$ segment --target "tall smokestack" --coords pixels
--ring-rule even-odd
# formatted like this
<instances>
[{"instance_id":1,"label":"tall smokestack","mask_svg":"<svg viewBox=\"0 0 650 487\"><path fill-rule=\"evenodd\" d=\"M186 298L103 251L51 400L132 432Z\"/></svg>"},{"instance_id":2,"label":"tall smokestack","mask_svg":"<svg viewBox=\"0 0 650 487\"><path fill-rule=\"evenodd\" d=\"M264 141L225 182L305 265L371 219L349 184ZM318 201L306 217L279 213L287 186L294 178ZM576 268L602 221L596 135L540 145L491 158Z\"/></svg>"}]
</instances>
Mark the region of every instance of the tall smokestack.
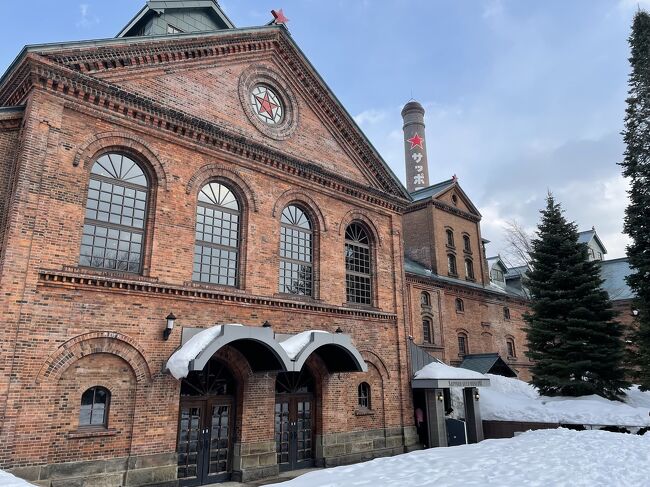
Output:
<instances>
[{"instance_id":1,"label":"tall smokestack","mask_svg":"<svg viewBox=\"0 0 650 487\"><path fill-rule=\"evenodd\" d=\"M401 113L403 120L403 126L405 150L406 176L406 186L409 193L429 186L428 164L425 141L425 132L424 115L425 111L421 104L415 101L410 101L404 107Z\"/></svg>"}]
</instances>

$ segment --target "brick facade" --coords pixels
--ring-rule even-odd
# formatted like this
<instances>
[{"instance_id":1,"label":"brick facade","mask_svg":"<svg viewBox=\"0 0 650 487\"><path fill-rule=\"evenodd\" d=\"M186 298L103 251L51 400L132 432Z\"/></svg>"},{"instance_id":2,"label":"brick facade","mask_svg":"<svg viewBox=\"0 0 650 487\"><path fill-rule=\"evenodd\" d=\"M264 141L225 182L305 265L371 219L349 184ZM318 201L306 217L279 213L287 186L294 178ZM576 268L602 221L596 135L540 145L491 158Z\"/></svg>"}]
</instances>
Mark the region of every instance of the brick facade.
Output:
<instances>
[{"instance_id":1,"label":"brick facade","mask_svg":"<svg viewBox=\"0 0 650 487\"><path fill-rule=\"evenodd\" d=\"M20 66L34 74L22 80L11 76L0 95L5 103L25 104L20 133L15 127L3 133L2 172L14 172L13 194L1 193L7 232L1 265L3 337L3 382L0 465L42 485L65 485L82 478L94 478L109 485L175 485L180 383L163 370L166 361L180 343L180 328L232 323L260 326L267 320L278 334L314 329L347 332L369 366L368 372L330 374L315 357L306 365L316 379L314 431L315 463L331 465L405 451L415 445L402 308L403 279L401 213L406 200L369 149L359 145L349 122L330 100L312 98L319 86L305 90L290 69L302 70L304 80L313 79L279 28L268 28L264 49L247 52L254 37L213 36L202 42L214 51L214 59L176 59L156 68L119 68L92 76L82 73L87 67L66 67L50 61L60 53L30 53ZM141 165L150 181L142 273L138 275L88 269L78 265L90 171L96 158L110 152L124 153ZM238 382L231 468L234 478L253 478L277 473L274 433L275 374L253 372L244 356L227 347L219 355ZM192 283L197 193L209 181L221 181L233 189L242 204L239 285L234 287ZM244 117L238 91L241 74L251 64L263 72L271 69L290 84L299 118L295 134L281 144L264 135ZM287 204L296 202L306 209L314 224L315 298L278 294L280 214ZM374 293L371 307L346 304L344 247L345 227L354 221L363 223L371 238ZM98 385L110 389L112 396L107 430L84 429L78 425L80 397L86 388ZM361 412L357 405L357 386L363 380L371 385L373 409ZM179 319L169 341L161 339L166 316L171 310ZM13 98L12 84L29 83L22 98ZM126 44L114 48L116 57L131 48ZM286 56L301 62L300 66L285 64ZM233 49L233 42L245 42L244 49ZM170 41L164 46L173 52L177 45ZM65 58L83 54L73 49ZM103 55L91 49L86 56Z\"/></svg>"},{"instance_id":2,"label":"brick facade","mask_svg":"<svg viewBox=\"0 0 650 487\"><path fill-rule=\"evenodd\" d=\"M316 383L313 393L313 458L315 465L338 465L417 448L407 350L408 336L435 356L455 365L459 362L458 333L466 333L469 353L496 351L507 357L506 340L514 339L516 354L507 358L523 379L528 377L521 317L524 301L490 290L478 212L458 187L427 202L412 202L281 26L174 38L117 40L29 49L0 84L0 106L21 108L0 108L0 309L0 466L40 485L176 485L182 383L165 371L166 360L181 344L181 329L235 323L260 328L267 321L276 333L291 334L312 330L347 333L367 365L367 372L330 373L322 357L315 352L304 366ZM141 273L124 273L79 266L91 170L98 158L111 152L126 155L140 166L149 180ZM278 474L275 438L276 372L255 372L244 352L227 345L214 355L234 377L234 424L229 454L232 479L251 479ZM193 282L197 194L210 181L226 184L240 203L238 281L236 287ZM288 204L300 204L313 224L313 297L278 293L281 215ZM345 228L353 222L362 224L370 238L372 293L370 306L346 302ZM249 90L258 83L267 84L282 94L287 115L278 127L266 127L247 106ZM96 385L112 392L107 424L102 428L79 426L81 394ZM404 255L449 280L426 279L404 270ZM370 385L371 408L359 407L358 386L362 381ZM176 326L167 342L161 337L169 311L177 315ZM431 320L432 343L423 343L422 318ZM457 256L458 275L449 277L447 254ZM465 258L473 261L474 277L465 276ZM454 231L455 246L448 246L446 229ZM428 292L431 301L422 307L421 292ZM456 298L464 301L464 311L456 312ZM504 318L503 307L510 308L510 319Z\"/></svg>"}]
</instances>

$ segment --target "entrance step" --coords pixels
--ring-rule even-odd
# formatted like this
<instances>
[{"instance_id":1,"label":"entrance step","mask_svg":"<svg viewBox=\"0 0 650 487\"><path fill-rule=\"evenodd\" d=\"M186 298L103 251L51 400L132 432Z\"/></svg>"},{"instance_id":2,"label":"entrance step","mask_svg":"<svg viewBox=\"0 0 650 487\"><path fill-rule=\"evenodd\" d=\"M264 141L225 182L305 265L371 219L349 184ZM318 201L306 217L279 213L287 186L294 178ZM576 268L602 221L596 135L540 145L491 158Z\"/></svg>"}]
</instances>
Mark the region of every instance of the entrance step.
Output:
<instances>
[{"instance_id":1,"label":"entrance step","mask_svg":"<svg viewBox=\"0 0 650 487\"><path fill-rule=\"evenodd\" d=\"M288 471L280 473L278 476L261 480L246 483L232 482L227 482L211 484L203 487L258 487L276 483L280 483L288 481L300 476L306 473L322 469L317 467L315 468L310 468Z\"/></svg>"}]
</instances>

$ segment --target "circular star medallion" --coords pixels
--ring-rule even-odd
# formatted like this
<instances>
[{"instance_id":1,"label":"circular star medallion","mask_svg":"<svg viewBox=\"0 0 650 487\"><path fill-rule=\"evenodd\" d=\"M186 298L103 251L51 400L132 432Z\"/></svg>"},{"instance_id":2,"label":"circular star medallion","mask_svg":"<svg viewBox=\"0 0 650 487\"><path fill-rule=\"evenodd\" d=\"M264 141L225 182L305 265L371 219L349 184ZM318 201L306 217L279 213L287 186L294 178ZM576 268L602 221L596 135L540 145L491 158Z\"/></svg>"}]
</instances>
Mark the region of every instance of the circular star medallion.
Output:
<instances>
[{"instance_id":1,"label":"circular star medallion","mask_svg":"<svg viewBox=\"0 0 650 487\"><path fill-rule=\"evenodd\" d=\"M272 125L280 124L283 118L284 111L282 103L280 99L274 91L267 86L262 84L257 84L252 90L250 96L251 104L254 112L259 119L267 124Z\"/></svg>"}]
</instances>

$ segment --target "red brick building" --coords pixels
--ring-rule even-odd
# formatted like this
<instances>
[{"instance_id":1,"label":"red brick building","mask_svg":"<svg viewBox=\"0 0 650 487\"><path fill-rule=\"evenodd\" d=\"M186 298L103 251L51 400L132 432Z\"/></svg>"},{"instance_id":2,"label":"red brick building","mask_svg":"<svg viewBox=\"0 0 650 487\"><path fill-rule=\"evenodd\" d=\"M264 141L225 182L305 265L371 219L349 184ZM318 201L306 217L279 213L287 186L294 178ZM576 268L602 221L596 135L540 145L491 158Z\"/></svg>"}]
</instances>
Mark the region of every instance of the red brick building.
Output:
<instances>
[{"instance_id":1,"label":"red brick building","mask_svg":"<svg viewBox=\"0 0 650 487\"><path fill-rule=\"evenodd\" d=\"M1 302L0 465L40 485L157 485L202 484L227 478L252 479L307 465L332 465L403 452L415 446L403 313L402 220L409 197L281 25L236 30L214 2L181 2L178 9L157 10L157 2L149 2L117 39L26 47L0 81L0 154ZM229 323L243 324L247 335L218 349L205 366L179 381L165 371L166 362L189 331ZM306 334L309 345L299 350L304 365L297 372L279 347L286 336L310 330L327 331L332 338ZM167 341L162 338L170 312L177 318ZM163 23L171 34L149 37ZM351 340L338 341L337 329Z\"/></svg>"},{"instance_id":2,"label":"red brick building","mask_svg":"<svg viewBox=\"0 0 650 487\"><path fill-rule=\"evenodd\" d=\"M25 47L0 81L0 314L4 325L0 331L0 466L39 485L200 485L229 478L248 480L310 465L335 465L417 449L407 348L409 337L436 356L455 365L468 353L499 351L526 378L521 318L524 300L491 284L480 231L480 215L455 179L409 194L369 143L280 23L237 30L213 1L149 2L115 39ZM186 376L176 380L167 370L168 359L179 349L187 353L200 331L211 328L210 343L188 355Z\"/></svg>"}]
</instances>

